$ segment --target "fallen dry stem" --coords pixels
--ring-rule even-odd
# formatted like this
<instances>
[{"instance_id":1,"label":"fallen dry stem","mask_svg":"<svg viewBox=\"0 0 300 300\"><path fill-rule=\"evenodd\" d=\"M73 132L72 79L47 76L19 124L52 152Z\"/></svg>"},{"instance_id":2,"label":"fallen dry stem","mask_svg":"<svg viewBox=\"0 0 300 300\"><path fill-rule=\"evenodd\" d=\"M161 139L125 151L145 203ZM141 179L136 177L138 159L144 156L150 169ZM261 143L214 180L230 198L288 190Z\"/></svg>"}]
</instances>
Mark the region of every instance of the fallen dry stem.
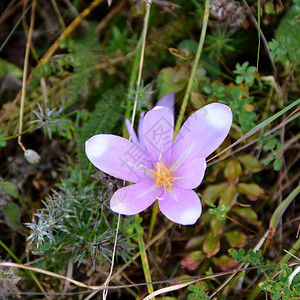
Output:
<instances>
[{"instance_id":1,"label":"fallen dry stem","mask_svg":"<svg viewBox=\"0 0 300 300\"><path fill-rule=\"evenodd\" d=\"M258 266L246 268L236 269L230 271L215 273L215 274L200 276L194 276L182 278L170 279L148 282L118 286L106 286L108 287L101 286L97 286L87 285L74 279L45 270L16 263L10 262L0 262L0 266L14 267L16 268L25 269L31 271L37 272L43 274L56 278L70 281L72 283L80 287L87 288L91 290L99 290L97 291L106 290L115 290L119 289L135 287L144 286L152 284L174 283L177 282L189 280L195 280L187 284L187 285L197 281L209 279L237 273L237 272L253 270L268 267L277 266L281 264L276 264L264 266ZM300 263L294 264L292 265L300 265ZM173 286L176 287L178 286Z\"/></svg>"},{"instance_id":2,"label":"fallen dry stem","mask_svg":"<svg viewBox=\"0 0 300 300\"><path fill-rule=\"evenodd\" d=\"M30 48L33 32L35 18L36 0L34 0L33 3L32 7L31 12L30 26L26 45L25 57L24 62L23 75L22 86L21 97L20 112L19 125L19 129L18 133L20 134L22 132L23 128L23 122L24 106L26 91L26 80L28 69L28 62L29 58ZM21 140L22 136L23 135L19 135L18 138L18 143L25 153L26 149Z\"/></svg>"}]
</instances>

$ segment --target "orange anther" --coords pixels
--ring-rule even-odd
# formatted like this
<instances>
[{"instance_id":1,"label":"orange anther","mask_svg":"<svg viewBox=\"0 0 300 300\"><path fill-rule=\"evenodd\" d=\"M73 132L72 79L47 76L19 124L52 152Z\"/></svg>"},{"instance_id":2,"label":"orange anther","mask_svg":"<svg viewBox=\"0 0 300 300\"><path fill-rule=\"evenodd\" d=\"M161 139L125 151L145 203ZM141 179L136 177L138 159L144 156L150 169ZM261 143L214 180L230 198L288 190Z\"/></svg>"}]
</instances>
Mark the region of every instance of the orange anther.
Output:
<instances>
[{"instance_id":1,"label":"orange anther","mask_svg":"<svg viewBox=\"0 0 300 300\"><path fill-rule=\"evenodd\" d=\"M171 173L165 165L161 163L156 163L156 169L158 169L154 173L156 179L156 183L159 185L162 185L166 187L167 188L171 186L172 185L171 181L174 179L170 177L171 175Z\"/></svg>"}]
</instances>

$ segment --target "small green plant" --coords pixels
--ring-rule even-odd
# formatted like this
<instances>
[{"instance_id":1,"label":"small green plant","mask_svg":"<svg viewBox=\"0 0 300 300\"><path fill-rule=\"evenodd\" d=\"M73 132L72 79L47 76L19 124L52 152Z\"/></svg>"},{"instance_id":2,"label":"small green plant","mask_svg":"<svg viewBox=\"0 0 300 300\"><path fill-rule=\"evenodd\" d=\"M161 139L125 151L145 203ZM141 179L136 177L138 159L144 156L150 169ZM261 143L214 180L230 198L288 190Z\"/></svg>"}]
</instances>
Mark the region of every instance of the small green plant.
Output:
<instances>
[{"instance_id":1,"label":"small green plant","mask_svg":"<svg viewBox=\"0 0 300 300\"><path fill-rule=\"evenodd\" d=\"M232 88L231 93L232 100L229 101L229 104L233 112L233 116L235 121L239 124L240 124L242 130L247 130L255 126L254 120L255 122L258 118L258 115L252 111L248 109L247 109L254 99L254 97L245 97L242 90L237 86L236 86Z\"/></svg>"},{"instance_id":2,"label":"small green plant","mask_svg":"<svg viewBox=\"0 0 300 300\"><path fill-rule=\"evenodd\" d=\"M264 133L261 133L259 137L259 141L260 143L257 148L259 149L263 149L266 153L270 152L270 157L266 158L263 162L264 165L268 165L273 162L273 167L275 171L277 171L281 169L281 165L280 152L282 148L282 145L277 137L280 133L277 131L267 137L264 136Z\"/></svg>"},{"instance_id":3,"label":"small green plant","mask_svg":"<svg viewBox=\"0 0 300 300\"><path fill-rule=\"evenodd\" d=\"M246 255L244 249L235 250L237 249L229 249L230 256L234 258L238 263L242 262L247 263L254 267L259 267L257 270L257 274L261 274L264 273L266 279L259 283L259 287L264 291L268 293L271 299L278 300L280 299L285 300L294 300L299 299L300 291L300 269L299 265L294 271L289 266L285 264L281 264L276 266L271 266L271 262L269 260L265 260L260 249L256 252L251 248Z\"/></svg>"},{"instance_id":4,"label":"small green plant","mask_svg":"<svg viewBox=\"0 0 300 300\"><path fill-rule=\"evenodd\" d=\"M235 40L232 38L230 38L230 34L223 30L219 29L215 30L217 31L213 31L211 35L207 34L206 42L204 50L211 56L216 55L223 60L224 60L229 57L233 58L232 57L232 55L236 53L237 48L235 44Z\"/></svg>"},{"instance_id":5,"label":"small green plant","mask_svg":"<svg viewBox=\"0 0 300 300\"><path fill-rule=\"evenodd\" d=\"M247 254L244 253L246 253L244 249L241 249L237 250L232 248L228 250L229 255L236 261L239 263L242 262L249 264L254 267L264 267L262 268L258 268L256 273L260 274L263 272L267 273L265 274L270 274L270 272L274 270L274 266L267 266L271 264L270 260L265 260L263 256L262 255L262 250L260 249L257 251L252 250L254 249L250 249Z\"/></svg>"},{"instance_id":6,"label":"small green plant","mask_svg":"<svg viewBox=\"0 0 300 300\"><path fill-rule=\"evenodd\" d=\"M236 80L236 84L240 84L243 82L244 82L249 86L251 87L252 86L254 82L254 78L253 74L256 70L256 67L252 66L249 66L249 62L245 62L241 65L238 63L237 62L236 69L236 70L232 71L236 74L237 74Z\"/></svg>"},{"instance_id":7,"label":"small green plant","mask_svg":"<svg viewBox=\"0 0 300 300\"><path fill-rule=\"evenodd\" d=\"M274 40L273 38L271 42L268 42L268 44L270 48L271 57L276 61L280 61L282 62L286 61L287 57L287 50L285 46L281 43L275 39Z\"/></svg>"},{"instance_id":8,"label":"small green plant","mask_svg":"<svg viewBox=\"0 0 300 300\"><path fill-rule=\"evenodd\" d=\"M216 216L218 220L225 220L225 218L226 218L224 214L228 213L229 207L227 204L223 203L222 203L216 207L213 203L213 208L209 208L208 211L211 214Z\"/></svg>"},{"instance_id":9,"label":"small green plant","mask_svg":"<svg viewBox=\"0 0 300 300\"><path fill-rule=\"evenodd\" d=\"M189 300L209 300L210 298L205 292L206 289L205 286L200 286L190 285L188 288L189 291L191 291L187 298Z\"/></svg>"},{"instance_id":10,"label":"small green plant","mask_svg":"<svg viewBox=\"0 0 300 300\"><path fill-rule=\"evenodd\" d=\"M137 107L138 111L142 111L146 109L148 107L148 103L147 101L149 97L153 92L151 91L151 87L148 85L144 86L143 81L139 87L135 87L131 85L129 90L128 92L128 96L127 96L132 102L132 107L135 100L136 95L137 93L138 104L137 102Z\"/></svg>"},{"instance_id":11,"label":"small green plant","mask_svg":"<svg viewBox=\"0 0 300 300\"><path fill-rule=\"evenodd\" d=\"M52 109L52 110L47 106L44 113L42 108L38 102L38 106L39 110L40 111L36 110L31 111L36 115L37 119L35 120L30 122L30 124L37 123L38 125L35 129L39 129L43 127L48 134L50 140L52 137L52 132L58 132L61 136L68 137L68 140L72 138L73 127L71 121L66 119L58 119L61 114L64 108L62 107L57 111L56 112L56 108Z\"/></svg>"},{"instance_id":12,"label":"small green plant","mask_svg":"<svg viewBox=\"0 0 300 300\"><path fill-rule=\"evenodd\" d=\"M116 51L116 50L120 51L124 53L130 51L130 47L136 44L137 40L137 36L135 34L131 37L127 36L129 35L127 28L123 28L121 31L117 26L113 26L111 29L111 33L108 46L107 46L106 50L109 51Z\"/></svg>"},{"instance_id":13,"label":"small green plant","mask_svg":"<svg viewBox=\"0 0 300 300\"><path fill-rule=\"evenodd\" d=\"M52 59L52 60L43 64L34 70L34 77L31 83L31 85L33 88L37 87L40 83L40 79L43 77L47 77L59 72L63 72L63 71L68 69L71 67L75 67L79 65L79 61L71 54L65 54Z\"/></svg>"},{"instance_id":14,"label":"small green plant","mask_svg":"<svg viewBox=\"0 0 300 300\"><path fill-rule=\"evenodd\" d=\"M207 94L209 99L214 98L214 97L218 99L224 99L226 95L226 87L222 86L223 85L218 85L218 84L214 82L209 86L205 86L203 89L206 94Z\"/></svg>"},{"instance_id":15,"label":"small green plant","mask_svg":"<svg viewBox=\"0 0 300 300\"><path fill-rule=\"evenodd\" d=\"M279 271L276 275L277 281L274 276L272 280L265 280L260 283L259 286L262 290L268 293L271 299L278 300L280 299L285 300L294 300L299 299L300 291L300 274L292 275L293 270L286 265L287 264L282 264Z\"/></svg>"},{"instance_id":16,"label":"small green plant","mask_svg":"<svg viewBox=\"0 0 300 300\"><path fill-rule=\"evenodd\" d=\"M90 255L94 268L96 260L100 265L110 260L114 243L115 231L110 228L115 228L116 218L113 214L112 225L110 220L112 214L108 207L107 203L110 193L103 185L95 192L97 181L91 182L87 171L78 171L78 169L71 167L67 169L70 173L70 177L58 184L58 190L52 190L52 194L45 199L43 208L34 213L32 222L24 224L33 231L27 239L34 245L33 254L51 258L52 262L59 261L59 257L68 249L72 249L72 259L80 264L87 255ZM126 238L122 238L122 235L133 218L129 218L121 223L117 246L117 254L125 261L129 260L133 245L129 241L131 237L125 234ZM84 183L82 178L86 178L89 184ZM63 266L56 265L58 269Z\"/></svg>"}]
</instances>

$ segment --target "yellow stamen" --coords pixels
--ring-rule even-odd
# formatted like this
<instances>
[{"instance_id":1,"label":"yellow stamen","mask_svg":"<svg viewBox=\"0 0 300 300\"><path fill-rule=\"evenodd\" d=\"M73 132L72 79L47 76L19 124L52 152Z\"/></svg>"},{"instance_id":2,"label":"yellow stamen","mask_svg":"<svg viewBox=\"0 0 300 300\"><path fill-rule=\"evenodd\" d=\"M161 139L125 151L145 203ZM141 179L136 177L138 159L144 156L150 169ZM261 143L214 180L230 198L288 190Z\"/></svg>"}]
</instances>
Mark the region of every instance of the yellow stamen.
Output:
<instances>
[{"instance_id":1,"label":"yellow stamen","mask_svg":"<svg viewBox=\"0 0 300 300\"><path fill-rule=\"evenodd\" d=\"M155 172L154 173L154 177L155 175L157 185L161 186L165 186L167 188L171 186L172 186L171 180L172 182L173 178L169 176L171 176L171 172L170 171L164 164L160 163L156 163L156 167L157 171Z\"/></svg>"}]
</instances>

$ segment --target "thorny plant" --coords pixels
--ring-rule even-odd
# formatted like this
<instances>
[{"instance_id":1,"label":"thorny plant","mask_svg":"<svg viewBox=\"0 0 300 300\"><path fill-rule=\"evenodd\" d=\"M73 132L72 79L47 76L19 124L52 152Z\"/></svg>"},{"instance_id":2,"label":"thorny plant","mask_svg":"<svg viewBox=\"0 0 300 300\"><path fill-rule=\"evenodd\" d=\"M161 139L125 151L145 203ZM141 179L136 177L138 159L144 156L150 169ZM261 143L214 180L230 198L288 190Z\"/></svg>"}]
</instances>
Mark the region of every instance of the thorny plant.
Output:
<instances>
[{"instance_id":1,"label":"thorny plant","mask_svg":"<svg viewBox=\"0 0 300 300\"><path fill-rule=\"evenodd\" d=\"M143 81L139 87L135 87L132 85L130 85L130 88L128 94L128 98L133 102L134 102L136 95L135 97L136 93L138 95L137 98L139 99L138 104L138 110L142 110L146 109L148 105L148 101L147 101L150 95L154 93L153 92L151 88L151 85L147 84L149 85L144 86Z\"/></svg>"},{"instance_id":2,"label":"thorny plant","mask_svg":"<svg viewBox=\"0 0 300 300\"><path fill-rule=\"evenodd\" d=\"M48 197L44 203L45 207L34 214L32 219L32 223L25 223L26 226L30 228L32 232L27 239L30 243L35 242L38 249L45 241L47 237L49 241L53 243L55 242L54 231L59 230L66 231L66 227L62 224L65 218L70 217L72 210L64 205L64 197L56 191L52 189L53 195ZM35 216L38 220L36 222Z\"/></svg>"},{"instance_id":3,"label":"thorny plant","mask_svg":"<svg viewBox=\"0 0 300 300\"><path fill-rule=\"evenodd\" d=\"M33 121L29 122L29 124L38 123L38 126L34 129L39 129L43 127L45 127L45 129L48 133L49 138L52 139L52 134L51 130L55 129L52 127L51 129L51 125L55 125L57 128L60 134L63 135L63 132L67 129L60 123L69 122L71 121L64 119L58 119L64 108L65 107L61 107L56 113L56 107L51 110L47 105L44 113L43 109L39 103L36 105L38 105L39 111L35 110L31 111L39 118Z\"/></svg>"},{"instance_id":4,"label":"thorny plant","mask_svg":"<svg viewBox=\"0 0 300 300\"><path fill-rule=\"evenodd\" d=\"M76 258L76 262L77 260L79 266L84 258L88 252L91 257L93 265L94 270L96 265L96 259L100 265L102 260L101 257L104 257L107 261L111 263L111 259L113 252L113 247L114 241L113 237L115 236L115 230L109 229L103 233L97 236L96 234L94 237L93 242L85 240L81 237L77 236L75 237L81 241L82 250ZM116 253L121 256L121 258L125 261L130 258L130 252L135 245L128 242L130 235L123 238L119 235L117 240Z\"/></svg>"},{"instance_id":5,"label":"thorny plant","mask_svg":"<svg viewBox=\"0 0 300 300\"><path fill-rule=\"evenodd\" d=\"M101 181L109 186L107 190L98 190L96 193L93 191L94 185L83 187L79 186L73 187L74 179L64 181L58 186L59 190L52 190L52 194L47 197L44 202L44 207L34 214L31 223L24 223L33 231L27 239L35 245L33 253L37 255L43 255L49 252L50 256L63 249L72 249L73 260L80 264L87 255L91 256L93 266L95 269L96 259L100 266L111 258L115 232L111 228L108 211L107 201L111 192L109 188L111 180L104 180L101 176ZM117 245L117 254L125 261L129 260L134 245L129 242L133 234L123 234L127 237L122 239L121 234L125 229L126 233L130 227L131 217L121 223L121 229ZM73 171L71 176L78 176L78 174ZM105 258L101 259L96 256Z\"/></svg>"}]
</instances>

